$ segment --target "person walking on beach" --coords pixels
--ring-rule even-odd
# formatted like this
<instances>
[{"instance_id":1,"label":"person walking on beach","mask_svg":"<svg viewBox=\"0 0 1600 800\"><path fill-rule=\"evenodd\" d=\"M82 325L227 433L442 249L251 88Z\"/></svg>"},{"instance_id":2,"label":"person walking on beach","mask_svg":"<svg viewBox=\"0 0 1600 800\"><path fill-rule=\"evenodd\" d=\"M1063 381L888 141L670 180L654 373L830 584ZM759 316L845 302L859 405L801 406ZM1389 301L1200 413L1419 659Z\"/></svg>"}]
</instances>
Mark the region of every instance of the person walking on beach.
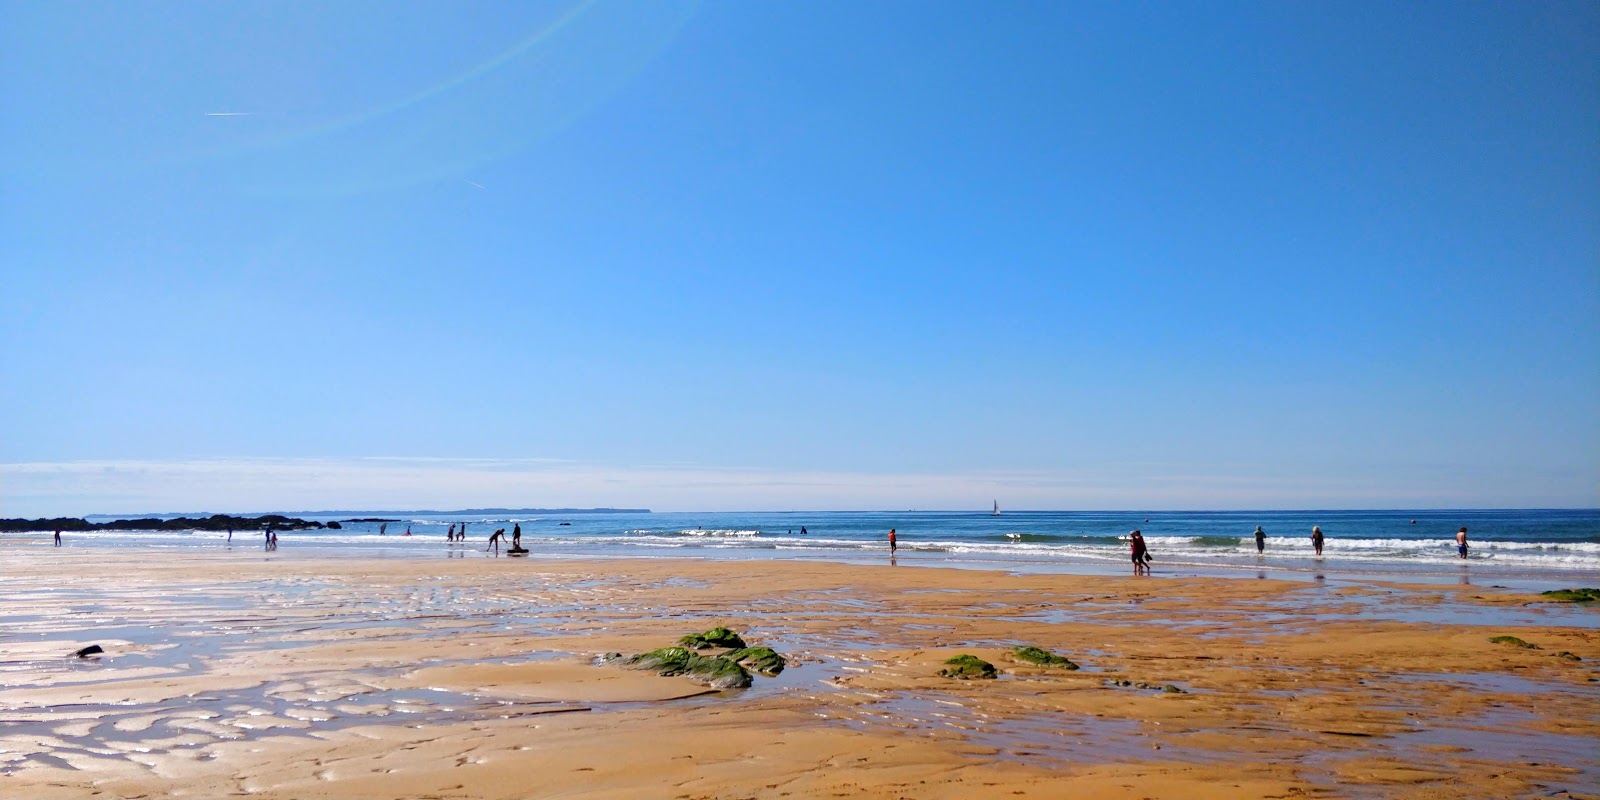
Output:
<instances>
[{"instance_id":1,"label":"person walking on beach","mask_svg":"<svg viewBox=\"0 0 1600 800\"><path fill-rule=\"evenodd\" d=\"M467 524L463 522L460 525L457 535L457 541L466 542L466 536Z\"/></svg>"},{"instance_id":2,"label":"person walking on beach","mask_svg":"<svg viewBox=\"0 0 1600 800\"><path fill-rule=\"evenodd\" d=\"M1263 553L1266 536L1262 527L1258 525L1255 529L1254 534L1255 543L1259 554Z\"/></svg>"},{"instance_id":3,"label":"person walking on beach","mask_svg":"<svg viewBox=\"0 0 1600 800\"><path fill-rule=\"evenodd\" d=\"M1463 559L1468 558L1467 528L1462 526L1456 534L1456 541L1459 558Z\"/></svg>"},{"instance_id":4,"label":"person walking on beach","mask_svg":"<svg viewBox=\"0 0 1600 800\"><path fill-rule=\"evenodd\" d=\"M1324 535L1319 526L1314 526L1310 538L1316 554L1319 558L1322 554L1324 541Z\"/></svg>"},{"instance_id":5,"label":"person walking on beach","mask_svg":"<svg viewBox=\"0 0 1600 800\"><path fill-rule=\"evenodd\" d=\"M892 528L888 535L888 541L892 556L897 550L897 541L896 530Z\"/></svg>"},{"instance_id":6,"label":"person walking on beach","mask_svg":"<svg viewBox=\"0 0 1600 800\"><path fill-rule=\"evenodd\" d=\"M232 538L233 534L233 529L229 528L227 532L227 543L231 543Z\"/></svg>"},{"instance_id":7,"label":"person walking on beach","mask_svg":"<svg viewBox=\"0 0 1600 800\"><path fill-rule=\"evenodd\" d=\"M61 547L63 543L60 528L54 530L54 547Z\"/></svg>"},{"instance_id":8,"label":"person walking on beach","mask_svg":"<svg viewBox=\"0 0 1600 800\"><path fill-rule=\"evenodd\" d=\"M1149 574L1148 562L1150 558L1146 542L1143 538L1141 531L1136 529L1130 533L1130 543L1131 557L1135 574Z\"/></svg>"},{"instance_id":9,"label":"person walking on beach","mask_svg":"<svg viewBox=\"0 0 1600 800\"><path fill-rule=\"evenodd\" d=\"M453 522L449 527L447 534L447 542L455 542L455 534L456 526Z\"/></svg>"}]
</instances>

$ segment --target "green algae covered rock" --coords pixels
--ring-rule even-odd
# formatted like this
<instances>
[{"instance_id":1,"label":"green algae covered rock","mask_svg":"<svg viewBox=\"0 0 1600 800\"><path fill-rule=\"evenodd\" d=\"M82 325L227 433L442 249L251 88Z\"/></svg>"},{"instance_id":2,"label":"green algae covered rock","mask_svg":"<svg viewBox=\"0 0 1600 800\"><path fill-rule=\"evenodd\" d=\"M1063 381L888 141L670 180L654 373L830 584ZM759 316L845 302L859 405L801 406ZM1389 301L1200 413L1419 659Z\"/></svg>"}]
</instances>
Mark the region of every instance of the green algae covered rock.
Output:
<instances>
[{"instance_id":1,"label":"green algae covered rock","mask_svg":"<svg viewBox=\"0 0 1600 800\"><path fill-rule=\"evenodd\" d=\"M940 671L940 676L961 679L993 679L997 677L996 668L990 663L969 654L963 654L945 661L946 668Z\"/></svg>"},{"instance_id":2,"label":"green algae covered rock","mask_svg":"<svg viewBox=\"0 0 1600 800\"><path fill-rule=\"evenodd\" d=\"M704 657L696 655L691 657L683 674L717 689L748 688L752 683L752 676L741 665L726 657Z\"/></svg>"},{"instance_id":3,"label":"green algae covered rock","mask_svg":"<svg viewBox=\"0 0 1600 800\"><path fill-rule=\"evenodd\" d=\"M667 647L630 657L622 661L625 665L639 669L656 671L660 675L669 676L682 674L691 658L698 657L683 647Z\"/></svg>"},{"instance_id":4,"label":"green algae covered rock","mask_svg":"<svg viewBox=\"0 0 1600 800\"><path fill-rule=\"evenodd\" d=\"M1542 592L1541 596L1554 600L1568 602L1591 602L1600 601L1600 589L1594 588L1573 588L1556 590Z\"/></svg>"},{"instance_id":5,"label":"green algae covered rock","mask_svg":"<svg viewBox=\"0 0 1600 800\"><path fill-rule=\"evenodd\" d=\"M693 634L682 637L679 642L683 647L695 650L701 650L715 648L743 649L747 646L743 639L735 632L725 627L717 627L700 634Z\"/></svg>"},{"instance_id":6,"label":"green algae covered rock","mask_svg":"<svg viewBox=\"0 0 1600 800\"><path fill-rule=\"evenodd\" d=\"M1524 649L1542 649L1537 645L1533 644L1514 636L1503 635L1492 637L1488 640L1492 643L1510 645Z\"/></svg>"},{"instance_id":7,"label":"green algae covered rock","mask_svg":"<svg viewBox=\"0 0 1600 800\"><path fill-rule=\"evenodd\" d=\"M1076 670L1080 669L1079 665L1064 657L1043 649L1031 646L1018 646L1013 649L1012 655L1019 660L1042 666L1070 670Z\"/></svg>"},{"instance_id":8,"label":"green algae covered rock","mask_svg":"<svg viewBox=\"0 0 1600 800\"><path fill-rule=\"evenodd\" d=\"M703 657L682 647L668 647L633 656L622 661L624 665L637 669L650 670L667 677L682 675L705 683L715 688L748 688L752 682L750 674L737 663L725 657Z\"/></svg>"},{"instance_id":9,"label":"green algae covered rock","mask_svg":"<svg viewBox=\"0 0 1600 800\"><path fill-rule=\"evenodd\" d=\"M728 653L724 657L760 674L774 676L781 673L787 664L785 658L768 647L749 647Z\"/></svg>"}]
</instances>

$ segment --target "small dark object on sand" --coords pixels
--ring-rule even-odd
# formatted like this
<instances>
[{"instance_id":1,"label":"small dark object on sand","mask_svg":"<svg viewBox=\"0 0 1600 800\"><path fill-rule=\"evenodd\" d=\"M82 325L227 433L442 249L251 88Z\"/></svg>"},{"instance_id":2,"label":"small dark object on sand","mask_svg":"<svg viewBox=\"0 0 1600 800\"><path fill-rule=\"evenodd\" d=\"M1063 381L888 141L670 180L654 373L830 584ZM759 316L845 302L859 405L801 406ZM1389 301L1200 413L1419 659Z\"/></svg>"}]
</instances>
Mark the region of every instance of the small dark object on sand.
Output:
<instances>
[{"instance_id":1,"label":"small dark object on sand","mask_svg":"<svg viewBox=\"0 0 1600 800\"><path fill-rule=\"evenodd\" d=\"M71 654L73 657L84 658L95 655L103 654L105 650L99 645L89 645L78 650Z\"/></svg>"}]
</instances>

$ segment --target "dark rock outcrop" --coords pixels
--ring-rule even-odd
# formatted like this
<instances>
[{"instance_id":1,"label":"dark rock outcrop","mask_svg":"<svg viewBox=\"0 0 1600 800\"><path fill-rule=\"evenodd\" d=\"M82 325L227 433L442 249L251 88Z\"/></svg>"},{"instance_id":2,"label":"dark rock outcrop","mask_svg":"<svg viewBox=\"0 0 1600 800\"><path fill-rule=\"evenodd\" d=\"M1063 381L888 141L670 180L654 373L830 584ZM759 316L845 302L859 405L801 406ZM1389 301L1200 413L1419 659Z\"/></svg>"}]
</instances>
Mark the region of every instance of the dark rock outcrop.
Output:
<instances>
[{"instance_id":1,"label":"dark rock outcrop","mask_svg":"<svg viewBox=\"0 0 1600 800\"><path fill-rule=\"evenodd\" d=\"M104 650L101 646L96 644L87 646L79 649L71 654L73 657L84 658L96 655L103 654Z\"/></svg>"}]
</instances>

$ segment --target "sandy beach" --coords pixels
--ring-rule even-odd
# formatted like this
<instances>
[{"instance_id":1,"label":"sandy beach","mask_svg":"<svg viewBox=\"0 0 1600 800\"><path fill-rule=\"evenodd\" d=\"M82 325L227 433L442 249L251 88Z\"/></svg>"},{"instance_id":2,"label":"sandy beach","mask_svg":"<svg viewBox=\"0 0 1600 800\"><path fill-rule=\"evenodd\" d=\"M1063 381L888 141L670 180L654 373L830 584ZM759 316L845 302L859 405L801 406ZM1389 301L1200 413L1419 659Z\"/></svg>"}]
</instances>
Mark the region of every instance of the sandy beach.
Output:
<instances>
[{"instance_id":1,"label":"sandy beach","mask_svg":"<svg viewBox=\"0 0 1600 800\"><path fill-rule=\"evenodd\" d=\"M6 611L0 638L0 792L11 798L151 797L388 798L1084 797L1090 798L1385 797L1600 797L1600 611L1488 586L1411 586L1383 583L1054 575L782 561L327 558L244 550L223 554L53 552L13 540L0 549L0 591ZM715 691L690 680L599 663L602 654L650 651L719 625L784 654L789 668L746 689ZM964 653L995 664L997 680L960 680L938 676L946 660ZM1037 667L1013 656L1015 645L1036 645L1074 660L1081 670ZM97 643L105 654L80 660L67 654ZM1534 647L1489 641L1512 635Z\"/></svg>"}]
</instances>

